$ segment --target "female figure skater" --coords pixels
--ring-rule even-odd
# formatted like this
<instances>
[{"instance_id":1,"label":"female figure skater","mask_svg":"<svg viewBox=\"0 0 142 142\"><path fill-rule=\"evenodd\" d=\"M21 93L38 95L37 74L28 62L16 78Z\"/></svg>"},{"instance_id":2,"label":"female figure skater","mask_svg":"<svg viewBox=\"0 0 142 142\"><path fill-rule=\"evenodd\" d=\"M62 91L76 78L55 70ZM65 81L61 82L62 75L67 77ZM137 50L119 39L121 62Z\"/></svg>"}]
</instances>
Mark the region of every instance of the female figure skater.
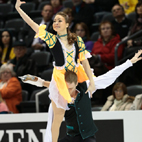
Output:
<instances>
[{"instance_id":1,"label":"female figure skater","mask_svg":"<svg viewBox=\"0 0 142 142\"><path fill-rule=\"evenodd\" d=\"M72 33L68 30L69 23L68 22L68 17L65 13L61 12L57 13L54 19L53 25L53 29L57 32L57 36L50 33L45 30L46 26L44 25L39 26L20 8L21 4L26 3L19 0L17 0L15 7L16 9L24 20L36 33L36 37L39 37L46 42L50 49L54 57L55 61L53 75L52 80L49 87L50 97L52 104L54 115L51 132L52 130L52 142L57 142L59 132L59 128L61 123L62 122L65 111L67 108L67 103L70 103L72 100L67 88L64 77L64 73L68 70L74 71L77 74L78 78L78 82L83 82L89 79L90 80L90 84L86 92L87 94L88 90L92 95L92 92L95 88L92 72L91 72L89 64L86 58L86 56L90 57L86 50L85 52L85 47L84 43L81 38ZM81 60L82 64L81 66L80 62Z\"/></svg>"}]
</instances>

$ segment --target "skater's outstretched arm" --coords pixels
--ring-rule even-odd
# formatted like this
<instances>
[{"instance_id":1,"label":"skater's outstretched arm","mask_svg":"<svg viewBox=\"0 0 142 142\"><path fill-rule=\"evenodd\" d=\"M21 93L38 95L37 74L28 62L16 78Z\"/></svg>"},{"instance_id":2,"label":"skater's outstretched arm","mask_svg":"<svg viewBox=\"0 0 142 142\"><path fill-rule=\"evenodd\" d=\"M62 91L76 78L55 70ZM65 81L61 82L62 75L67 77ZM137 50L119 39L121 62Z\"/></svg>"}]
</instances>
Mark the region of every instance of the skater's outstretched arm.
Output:
<instances>
[{"instance_id":1,"label":"skater's outstretched arm","mask_svg":"<svg viewBox=\"0 0 142 142\"><path fill-rule=\"evenodd\" d=\"M25 22L38 34L39 29L39 25L32 20L21 8L20 9L21 4L27 3L26 2L18 0L17 0L15 6L16 9Z\"/></svg>"}]
</instances>

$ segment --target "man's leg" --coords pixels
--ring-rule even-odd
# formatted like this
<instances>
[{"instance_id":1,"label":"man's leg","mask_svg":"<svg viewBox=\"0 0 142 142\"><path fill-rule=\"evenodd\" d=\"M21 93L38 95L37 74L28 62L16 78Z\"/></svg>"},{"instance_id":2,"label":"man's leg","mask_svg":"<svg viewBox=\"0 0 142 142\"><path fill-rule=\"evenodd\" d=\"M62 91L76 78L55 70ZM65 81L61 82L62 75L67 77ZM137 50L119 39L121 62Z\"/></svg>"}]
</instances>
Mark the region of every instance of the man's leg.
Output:
<instances>
[{"instance_id":1,"label":"man's leg","mask_svg":"<svg viewBox=\"0 0 142 142\"><path fill-rule=\"evenodd\" d=\"M57 142L82 142L82 140L81 135L79 135L72 137L67 135L62 139Z\"/></svg>"},{"instance_id":2,"label":"man's leg","mask_svg":"<svg viewBox=\"0 0 142 142\"><path fill-rule=\"evenodd\" d=\"M52 101L53 112L54 114L52 126L52 131L51 129L52 133L52 142L57 142L57 141L59 134L59 129L64 116L65 110L60 108L57 108L55 103Z\"/></svg>"},{"instance_id":3,"label":"man's leg","mask_svg":"<svg viewBox=\"0 0 142 142\"><path fill-rule=\"evenodd\" d=\"M94 136L87 138L86 139L81 141L82 142L96 142L96 137Z\"/></svg>"},{"instance_id":4,"label":"man's leg","mask_svg":"<svg viewBox=\"0 0 142 142\"><path fill-rule=\"evenodd\" d=\"M66 135L65 137L57 141L60 142L71 142L70 138Z\"/></svg>"}]
</instances>

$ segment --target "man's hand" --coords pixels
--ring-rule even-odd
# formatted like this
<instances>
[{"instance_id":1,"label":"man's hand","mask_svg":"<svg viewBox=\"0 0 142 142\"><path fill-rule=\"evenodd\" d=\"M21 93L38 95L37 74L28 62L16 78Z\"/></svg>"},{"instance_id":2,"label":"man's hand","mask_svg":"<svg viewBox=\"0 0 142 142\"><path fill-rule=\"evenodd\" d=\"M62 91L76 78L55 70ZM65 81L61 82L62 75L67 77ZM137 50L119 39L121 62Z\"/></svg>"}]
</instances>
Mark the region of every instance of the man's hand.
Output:
<instances>
[{"instance_id":1,"label":"man's hand","mask_svg":"<svg viewBox=\"0 0 142 142\"><path fill-rule=\"evenodd\" d=\"M95 84L93 82L91 85L91 82L86 92L84 93L90 92L90 95L92 99L92 93L95 89Z\"/></svg>"},{"instance_id":2,"label":"man's hand","mask_svg":"<svg viewBox=\"0 0 142 142\"><path fill-rule=\"evenodd\" d=\"M142 55L142 50L140 50L136 53L135 53L134 57L130 60L133 64L142 59L142 57L138 57L141 55Z\"/></svg>"},{"instance_id":3,"label":"man's hand","mask_svg":"<svg viewBox=\"0 0 142 142\"><path fill-rule=\"evenodd\" d=\"M27 2L23 1L22 2L19 0L17 0L15 6L16 9L20 7L22 3L23 4Z\"/></svg>"}]
</instances>

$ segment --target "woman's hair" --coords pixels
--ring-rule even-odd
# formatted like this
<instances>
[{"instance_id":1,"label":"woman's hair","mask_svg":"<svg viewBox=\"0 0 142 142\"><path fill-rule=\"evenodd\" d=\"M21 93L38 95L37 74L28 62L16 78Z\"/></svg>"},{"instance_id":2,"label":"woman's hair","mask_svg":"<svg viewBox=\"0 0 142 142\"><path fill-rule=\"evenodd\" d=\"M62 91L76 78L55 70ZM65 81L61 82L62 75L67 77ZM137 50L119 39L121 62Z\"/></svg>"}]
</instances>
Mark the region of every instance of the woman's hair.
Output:
<instances>
[{"instance_id":1,"label":"woman's hair","mask_svg":"<svg viewBox=\"0 0 142 142\"><path fill-rule=\"evenodd\" d=\"M3 32L8 32L10 37L10 39L8 49L6 54L5 61L9 60L9 55L12 48L12 37L13 37L11 32L8 30L6 29L2 31L0 37L0 45L3 51L4 47L4 44L2 42L2 36Z\"/></svg>"},{"instance_id":2,"label":"woman's hair","mask_svg":"<svg viewBox=\"0 0 142 142\"><path fill-rule=\"evenodd\" d=\"M112 35L115 36L116 34L114 30L113 24L109 21L105 20L106 21L102 21L99 26L99 32L102 37L101 32L101 26L108 23L109 24L110 24L112 32Z\"/></svg>"},{"instance_id":3,"label":"woman's hair","mask_svg":"<svg viewBox=\"0 0 142 142\"><path fill-rule=\"evenodd\" d=\"M137 12L137 8L141 6L142 6L142 1L140 1L136 4L135 8L136 18L136 22L140 23L138 22L139 14Z\"/></svg>"},{"instance_id":4,"label":"woman's hair","mask_svg":"<svg viewBox=\"0 0 142 142\"><path fill-rule=\"evenodd\" d=\"M142 24L140 21L139 23L139 18L140 18L138 13L137 12L137 8L141 6L142 6L142 1L140 1L136 4L135 9L136 17L135 22L132 27L130 31L129 35L131 35L140 30L141 30L142 26Z\"/></svg>"},{"instance_id":5,"label":"woman's hair","mask_svg":"<svg viewBox=\"0 0 142 142\"><path fill-rule=\"evenodd\" d=\"M62 0L59 0L59 5L62 5ZM51 2L51 0L50 1L51 6L52 5Z\"/></svg>"},{"instance_id":6,"label":"woman's hair","mask_svg":"<svg viewBox=\"0 0 142 142\"><path fill-rule=\"evenodd\" d=\"M8 64L3 64L0 68L0 79L1 77L2 72L6 71L8 68L10 70L12 77L16 76L16 74L13 69L12 65Z\"/></svg>"},{"instance_id":7,"label":"woman's hair","mask_svg":"<svg viewBox=\"0 0 142 142\"><path fill-rule=\"evenodd\" d=\"M112 90L112 94L114 97L115 99L115 91L120 88L123 90L124 95L127 94L127 89L125 84L121 82L119 82L115 84Z\"/></svg>"},{"instance_id":8,"label":"woman's hair","mask_svg":"<svg viewBox=\"0 0 142 142\"><path fill-rule=\"evenodd\" d=\"M73 17L73 10L70 8L67 8L63 9L62 13L63 12L68 15L69 14L71 14Z\"/></svg>"},{"instance_id":9,"label":"woman's hair","mask_svg":"<svg viewBox=\"0 0 142 142\"><path fill-rule=\"evenodd\" d=\"M78 27L80 25L85 31L85 35L87 39L86 38L87 41L90 40L90 36L88 27L87 26L84 22L80 22L82 23L77 23L75 26L74 31L75 33L77 29L77 25Z\"/></svg>"},{"instance_id":10,"label":"woman's hair","mask_svg":"<svg viewBox=\"0 0 142 142\"><path fill-rule=\"evenodd\" d=\"M69 29L69 27L67 27L67 38L69 45L72 45L76 40L77 42L77 35L75 33L71 33ZM69 19L68 15L63 12L59 12L55 15L61 15L63 18L64 16L64 18L67 24L68 22L69 24Z\"/></svg>"},{"instance_id":11,"label":"woman's hair","mask_svg":"<svg viewBox=\"0 0 142 142\"><path fill-rule=\"evenodd\" d=\"M66 71L65 74L65 81L69 83L73 83L73 81L76 85L77 81L77 76L75 72L71 71Z\"/></svg>"}]
</instances>

